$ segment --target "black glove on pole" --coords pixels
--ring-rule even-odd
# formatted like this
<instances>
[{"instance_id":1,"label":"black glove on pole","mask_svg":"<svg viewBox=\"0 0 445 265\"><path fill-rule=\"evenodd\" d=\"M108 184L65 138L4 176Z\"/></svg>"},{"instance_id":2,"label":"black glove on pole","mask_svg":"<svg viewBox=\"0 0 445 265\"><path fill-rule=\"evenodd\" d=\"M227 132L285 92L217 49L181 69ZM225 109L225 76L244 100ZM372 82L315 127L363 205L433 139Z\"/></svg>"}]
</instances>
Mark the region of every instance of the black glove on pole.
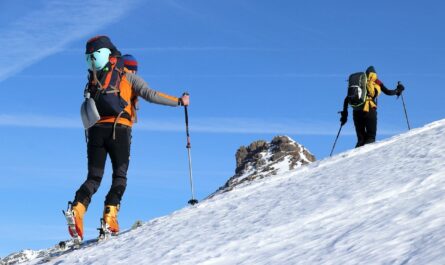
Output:
<instances>
[{"instance_id":1,"label":"black glove on pole","mask_svg":"<svg viewBox=\"0 0 445 265\"><path fill-rule=\"evenodd\" d=\"M398 88L399 92L398 96L401 96L405 115L408 128L409 131L410 129L410 125L408 117L405 103L403 95L404 86L402 85L400 81L398 81L397 90Z\"/></svg>"},{"instance_id":2,"label":"black glove on pole","mask_svg":"<svg viewBox=\"0 0 445 265\"><path fill-rule=\"evenodd\" d=\"M194 194L194 189L192 173L192 169L191 150L190 152L191 147L190 136L189 132L188 119L188 110L187 106L184 106L185 114L186 131L187 139L187 146L186 146L188 153L189 173L190 182L191 192L191 199L187 202L192 205L199 203L197 202L199 201L195 199ZM188 93L184 93L184 95L188 95Z\"/></svg>"},{"instance_id":3,"label":"black glove on pole","mask_svg":"<svg viewBox=\"0 0 445 265\"><path fill-rule=\"evenodd\" d=\"M346 124L348 115L348 111L346 110L339 112L341 115L340 121L342 126L345 124Z\"/></svg>"}]
</instances>

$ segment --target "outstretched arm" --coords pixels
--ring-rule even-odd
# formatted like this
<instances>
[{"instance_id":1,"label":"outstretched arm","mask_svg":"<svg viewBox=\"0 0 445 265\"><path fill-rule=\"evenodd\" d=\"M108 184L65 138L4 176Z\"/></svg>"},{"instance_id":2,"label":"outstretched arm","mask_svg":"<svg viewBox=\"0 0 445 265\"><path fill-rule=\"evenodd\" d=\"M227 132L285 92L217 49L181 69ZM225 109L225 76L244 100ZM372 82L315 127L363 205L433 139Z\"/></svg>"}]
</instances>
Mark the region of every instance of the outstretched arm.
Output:
<instances>
[{"instance_id":1,"label":"outstretched arm","mask_svg":"<svg viewBox=\"0 0 445 265\"><path fill-rule=\"evenodd\" d=\"M133 91L139 96L152 103L171 106L175 106L182 105L182 100L179 98L165 94L150 88L146 82L143 79L136 75L131 73L126 73L126 77L132 86Z\"/></svg>"},{"instance_id":2,"label":"outstretched arm","mask_svg":"<svg viewBox=\"0 0 445 265\"><path fill-rule=\"evenodd\" d=\"M392 96L393 95L397 95L398 91L397 89L392 90L387 88L380 80L376 80L376 84L378 84L381 88L381 90L384 94Z\"/></svg>"},{"instance_id":3,"label":"outstretched arm","mask_svg":"<svg viewBox=\"0 0 445 265\"><path fill-rule=\"evenodd\" d=\"M340 112L341 116L340 120L341 124L342 127L345 123L346 125L348 114L348 97L345 97L343 107L343 111Z\"/></svg>"},{"instance_id":4,"label":"outstretched arm","mask_svg":"<svg viewBox=\"0 0 445 265\"><path fill-rule=\"evenodd\" d=\"M345 97L343 107L343 111L346 112L348 111L348 97Z\"/></svg>"}]
</instances>

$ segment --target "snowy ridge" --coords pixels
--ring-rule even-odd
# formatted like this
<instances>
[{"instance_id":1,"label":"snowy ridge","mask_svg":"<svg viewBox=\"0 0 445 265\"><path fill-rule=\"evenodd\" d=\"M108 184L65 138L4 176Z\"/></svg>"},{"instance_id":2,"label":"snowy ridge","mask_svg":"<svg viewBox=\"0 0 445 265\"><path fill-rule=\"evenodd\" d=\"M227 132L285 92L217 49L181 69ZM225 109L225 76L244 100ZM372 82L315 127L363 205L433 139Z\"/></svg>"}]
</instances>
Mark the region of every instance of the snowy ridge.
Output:
<instances>
[{"instance_id":1,"label":"snowy ridge","mask_svg":"<svg viewBox=\"0 0 445 265\"><path fill-rule=\"evenodd\" d=\"M204 201L193 207L188 207L164 217L153 220L132 231L94 246L79 250L52 260L50 264L254 264L445 264L445 180L445 119L426 126L375 144L352 150L298 169L285 171L272 178L264 178ZM27 264L37 264L40 259L34 259Z\"/></svg>"}]
</instances>

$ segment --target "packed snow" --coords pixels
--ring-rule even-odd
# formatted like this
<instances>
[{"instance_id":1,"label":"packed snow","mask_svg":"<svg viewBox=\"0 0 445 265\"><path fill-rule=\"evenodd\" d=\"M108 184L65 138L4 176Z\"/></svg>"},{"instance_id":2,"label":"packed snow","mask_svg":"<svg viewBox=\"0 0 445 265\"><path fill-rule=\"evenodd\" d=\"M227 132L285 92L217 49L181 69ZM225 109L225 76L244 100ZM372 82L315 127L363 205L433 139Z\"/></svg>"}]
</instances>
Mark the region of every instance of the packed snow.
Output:
<instances>
[{"instance_id":1,"label":"packed snow","mask_svg":"<svg viewBox=\"0 0 445 265\"><path fill-rule=\"evenodd\" d=\"M279 175L254 181L249 185L245 185L183 209L161 218L147 222L143 226L101 243L80 249L51 260L48 264L201 264L209 265L252 264L445 264L445 119L387 140L352 150L294 170L281 170ZM40 258L31 260L28 264L39 264Z\"/></svg>"}]
</instances>

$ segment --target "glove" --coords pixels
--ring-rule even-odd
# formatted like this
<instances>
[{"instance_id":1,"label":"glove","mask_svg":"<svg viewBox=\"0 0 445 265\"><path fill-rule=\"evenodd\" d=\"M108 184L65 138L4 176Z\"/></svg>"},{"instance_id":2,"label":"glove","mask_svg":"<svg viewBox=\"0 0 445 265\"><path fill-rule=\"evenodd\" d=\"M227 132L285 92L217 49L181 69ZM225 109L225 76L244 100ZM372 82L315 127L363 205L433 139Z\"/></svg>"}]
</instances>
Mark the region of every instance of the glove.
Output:
<instances>
[{"instance_id":1,"label":"glove","mask_svg":"<svg viewBox=\"0 0 445 265\"><path fill-rule=\"evenodd\" d=\"M403 85L399 82L396 88L396 95L399 96L400 96L405 89Z\"/></svg>"},{"instance_id":2,"label":"glove","mask_svg":"<svg viewBox=\"0 0 445 265\"><path fill-rule=\"evenodd\" d=\"M184 93L180 99L179 97L178 105L183 106L188 106L190 103L190 99L189 99L190 97L188 93Z\"/></svg>"},{"instance_id":3,"label":"glove","mask_svg":"<svg viewBox=\"0 0 445 265\"><path fill-rule=\"evenodd\" d=\"M340 112L341 116L340 120L341 124L342 127L345 123L346 125L348 115L348 111L346 110Z\"/></svg>"}]
</instances>

